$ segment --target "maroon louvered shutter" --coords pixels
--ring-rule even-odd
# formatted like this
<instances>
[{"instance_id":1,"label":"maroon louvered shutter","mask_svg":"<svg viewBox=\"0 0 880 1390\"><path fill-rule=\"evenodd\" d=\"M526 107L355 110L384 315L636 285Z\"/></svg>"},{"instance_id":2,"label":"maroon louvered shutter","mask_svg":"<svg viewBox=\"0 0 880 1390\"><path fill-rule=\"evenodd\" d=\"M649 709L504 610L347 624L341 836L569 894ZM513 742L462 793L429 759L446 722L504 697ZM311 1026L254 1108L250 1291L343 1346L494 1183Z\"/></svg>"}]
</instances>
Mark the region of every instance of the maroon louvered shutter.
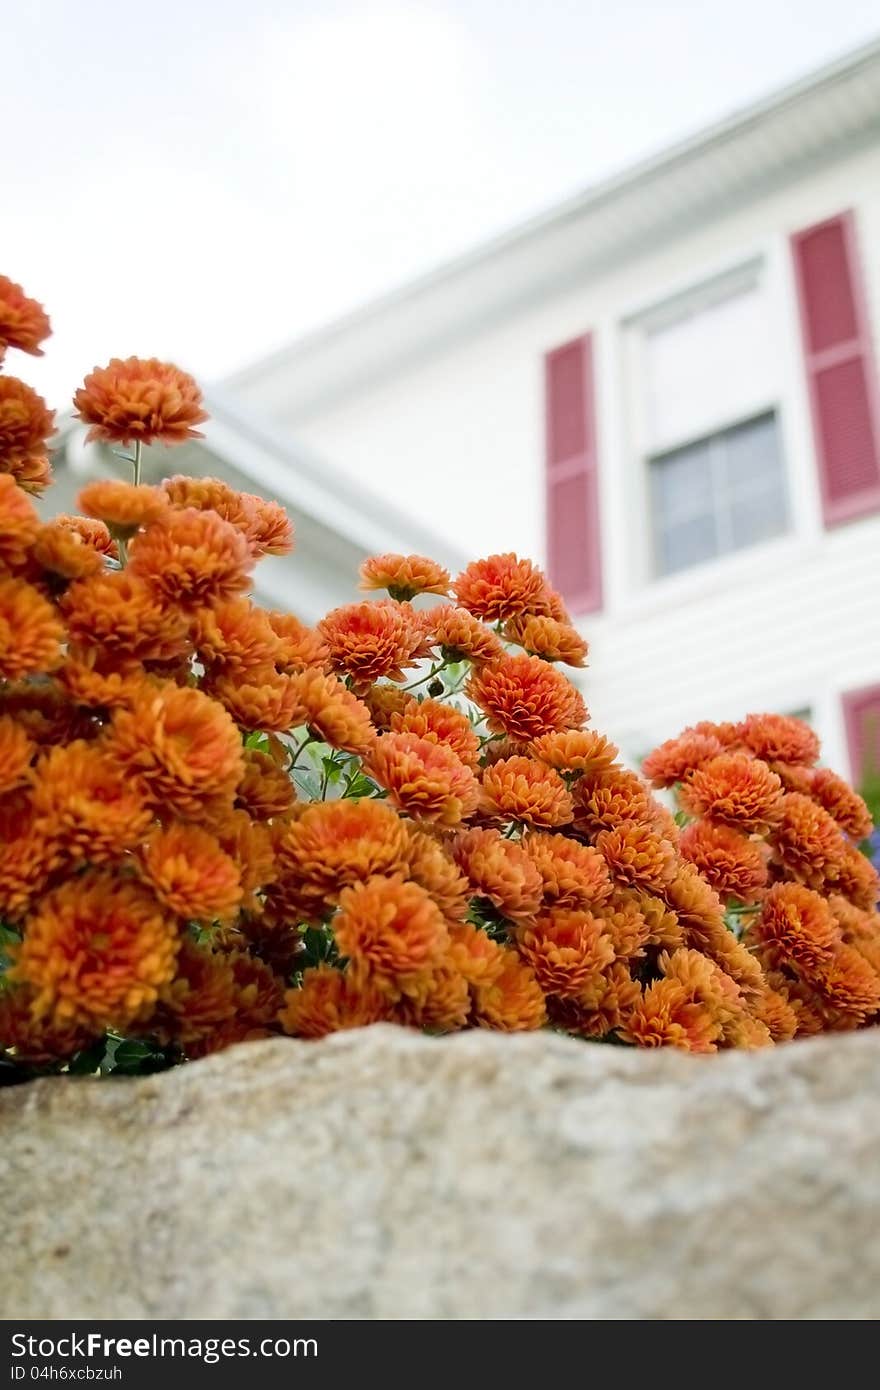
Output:
<instances>
[{"instance_id":1,"label":"maroon louvered shutter","mask_svg":"<svg viewBox=\"0 0 880 1390\"><path fill-rule=\"evenodd\" d=\"M850 762L851 780L858 787L866 776L880 777L880 684L854 691L845 693L842 698Z\"/></svg>"},{"instance_id":2,"label":"maroon louvered shutter","mask_svg":"<svg viewBox=\"0 0 880 1390\"><path fill-rule=\"evenodd\" d=\"M546 529L549 578L574 614L596 611L602 604L601 555L592 348L590 334L552 350L545 356L546 455Z\"/></svg>"},{"instance_id":3,"label":"maroon louvered shutter","mask_svg":"<svg viewBox=\"0 0 880 1390\"><path fill-rule=\"evenodd\" d=\"M825 525L832 526L880 509L880 413L868 315L860 267L853 213L847 212L799 232L791 238L798 295L804 352Z\"/></svg>"}]
</instances>

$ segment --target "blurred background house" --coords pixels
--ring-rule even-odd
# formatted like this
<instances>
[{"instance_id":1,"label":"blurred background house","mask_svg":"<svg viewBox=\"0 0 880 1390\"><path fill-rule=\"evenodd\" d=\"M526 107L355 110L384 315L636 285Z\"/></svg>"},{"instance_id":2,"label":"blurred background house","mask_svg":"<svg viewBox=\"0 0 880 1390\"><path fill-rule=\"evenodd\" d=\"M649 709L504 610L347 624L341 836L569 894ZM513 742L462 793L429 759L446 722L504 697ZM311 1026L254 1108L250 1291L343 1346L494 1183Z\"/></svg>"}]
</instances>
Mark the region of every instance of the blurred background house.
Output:
<instances>
[{"instance_id":1,"label":"blurred background house","mask_svg":"<svg viewBox=\"0 0 880 1390\"><path fill-rule=\"evenodd\" d=\"M697 718L736 718L755 708L806 714L822 736L827 761L858 776L871 756L880 759L880 418L873 339L880 327L880 46L874 43L453 263L234 376L223 388L255 419L332 463L351 482L367 477L383 501L412 517L403 548L422 549L421 517L468 557L511 548L544 562L593 648L583 686L594 718L634 758Z\"/></svg>"}]
</instances>

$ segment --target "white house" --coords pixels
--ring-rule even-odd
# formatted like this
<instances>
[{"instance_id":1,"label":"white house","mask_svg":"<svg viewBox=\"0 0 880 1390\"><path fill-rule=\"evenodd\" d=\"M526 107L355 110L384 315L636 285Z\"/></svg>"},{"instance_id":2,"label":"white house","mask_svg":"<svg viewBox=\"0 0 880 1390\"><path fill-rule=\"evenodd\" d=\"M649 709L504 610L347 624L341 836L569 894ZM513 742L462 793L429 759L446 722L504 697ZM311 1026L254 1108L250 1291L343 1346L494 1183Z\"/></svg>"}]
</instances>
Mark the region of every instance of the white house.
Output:
<instances>
[{"instance_id":1,"label":"white house","mask_svg":"<svg viewBox=\"0 0 880 1390\"><path fill-rule=\"evenodd\" d=\"M880 330L880 48L877 42L236 376L224 388L251 415L346 475L342 501L356 511L350 490L363 479L408 521L401 548L430 550L422 518L468 557L512 549L544 561L593 647L583 686L595 720L634 757L695 719L737 717L753 709L808 712L823 738L828 762L858 772L872 740L880 761L880 420L873 339Z\"/></svg>"}]
</instances>

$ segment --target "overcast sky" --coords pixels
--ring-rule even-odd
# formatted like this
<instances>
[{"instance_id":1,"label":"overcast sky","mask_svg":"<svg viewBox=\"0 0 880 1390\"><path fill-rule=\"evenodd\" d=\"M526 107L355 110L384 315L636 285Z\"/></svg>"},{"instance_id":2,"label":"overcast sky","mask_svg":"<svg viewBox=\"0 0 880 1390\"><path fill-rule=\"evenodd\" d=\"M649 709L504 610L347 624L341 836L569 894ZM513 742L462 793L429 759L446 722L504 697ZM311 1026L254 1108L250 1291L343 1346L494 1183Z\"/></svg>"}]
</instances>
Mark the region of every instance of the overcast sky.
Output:
<instances>
[{"instance_id":1,"label":"overcast sky","mask_svg":"<svg viewBox=\"0 0 880 1390\"><path fill-rule=\"evenodd\" d=\"M169 355L208 381L294 338L877 35L880 25L877 0L565 0L152 0L28 0L2 6L0 268L47 305L57 330L45 360L17 368L58 406L90 366L116 355Z\"/></svg>"}]
</instances>

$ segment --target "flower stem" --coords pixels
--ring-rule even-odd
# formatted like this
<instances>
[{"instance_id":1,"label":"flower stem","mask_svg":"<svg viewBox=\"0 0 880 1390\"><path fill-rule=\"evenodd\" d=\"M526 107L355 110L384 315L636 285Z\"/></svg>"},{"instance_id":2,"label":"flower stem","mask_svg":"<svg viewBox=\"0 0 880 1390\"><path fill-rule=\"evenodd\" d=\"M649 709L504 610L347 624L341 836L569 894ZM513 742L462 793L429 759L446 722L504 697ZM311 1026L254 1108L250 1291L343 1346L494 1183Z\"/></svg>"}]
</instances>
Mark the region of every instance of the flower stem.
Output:
<instances>
[{"instance_id":1,"label":"flower stem","mask_svg":"<svg viewBox=\"0 0 880 1390\"><path fill-rule=\"evenodd\" d=\"M141 470L142 441L136 440L134 445L133 472L133 481L136 486L140 484Z\"/></svg>"},{"instance_id":2,"label":"flower stem","mask_svg":"<svg viewBox=\"0 0 880 1390\"><path fill-rule=\"evenodd\" d=\"M407 692L429 682L440 674L446 667L449 663L443 661L438 665L432 667L428 674L410 684L403 686L402 691Z\"/></svg>"}]
</instances>

